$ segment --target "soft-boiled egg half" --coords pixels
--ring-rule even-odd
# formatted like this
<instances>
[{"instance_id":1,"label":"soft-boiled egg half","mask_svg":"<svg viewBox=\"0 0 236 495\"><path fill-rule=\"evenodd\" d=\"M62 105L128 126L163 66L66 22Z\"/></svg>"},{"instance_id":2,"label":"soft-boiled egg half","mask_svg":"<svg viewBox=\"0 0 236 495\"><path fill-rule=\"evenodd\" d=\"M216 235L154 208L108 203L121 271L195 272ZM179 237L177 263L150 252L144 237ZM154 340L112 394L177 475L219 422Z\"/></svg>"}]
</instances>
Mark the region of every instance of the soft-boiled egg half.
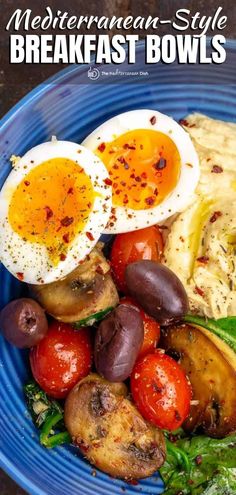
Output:
<instances>
[{"instance_id":1,"label":"soft-boiled egg half","mask_svg":"<svg viewBox=\"0 0 236 495\"><path fill-rule=\"evenodd\" d=\"M95 153L102 160L108 171L112 188L112 211L105 232L110 233L115 233L131 231L161 222L175 213L183 210L193 200L193 193L199 179L199 166L198 157L190 138L180 125L171 118L157 111L142 109L127 112L116 116L107 121L90 134L82 144Z\"/></svg>"},{"instance_id":2,"label":"soft-boiled egg half","mask_svg":"<svg viewBox=\"0 0 236 495\"><path fill-rule=\"evenodd\" d=\"M73 270L78 264L91 250L98 240L108 221L111 209L111 191L109 175L106 168L100 159L87 149L75 143L64 141L52 141L38 145L26 153L16 164L14 168L10 173L0 193L0 257L2 262L9 271L19 279L29 283L38 284L49 283L61 278Z\"/></svg>"}]
</instances>

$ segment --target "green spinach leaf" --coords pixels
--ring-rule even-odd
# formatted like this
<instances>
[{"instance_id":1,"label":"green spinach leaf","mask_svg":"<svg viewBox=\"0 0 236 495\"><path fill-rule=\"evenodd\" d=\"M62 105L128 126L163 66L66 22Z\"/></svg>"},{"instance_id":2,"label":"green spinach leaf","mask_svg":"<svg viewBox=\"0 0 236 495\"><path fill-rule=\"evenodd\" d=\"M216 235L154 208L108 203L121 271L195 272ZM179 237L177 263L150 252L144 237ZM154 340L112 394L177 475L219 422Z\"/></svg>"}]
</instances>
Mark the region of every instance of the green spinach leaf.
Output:
<instances>
[{"instance_id":1,"label":"green spinach leaf","mask_svg":"<svg viewBox=\"0 0 236 495\"><path fill-rule=\"evenodd\" d=\"M40 430L40 442L44 447L51 448L66 443L70 443L71 440L69 435L65 428L63 417L63 409L59 403L55 400L50 399L44 391L38 386L36 382L32 380L24 386L24 391L28 410L36 427Z\"/></svg>"},{"instance_id":2,"label":"green spinach leaf","mask_svg":"<svg viewBox=\"0 0 236 495\"><path fill-rule=\"evenodd\" d=\"M205 494L209 495L212 493L215 495L236 495L235 484L236 452L236 433L223 439L213 439L203 435L180 439L173 444L171 449L167 448L167 458L165 463L160 470L160 473L166 486L165 495L196 495ZM180 454L182 450L182 460L185 456L189 457L186 470L186 461L182 462ZM214 486L215 492L205 491L210 490ZM228 491L222 492L224 486ZM177 455L173 452L176 447Z\"/></svg>"},{"instance_id":3,"label":"green spinach leaf","mask_svg":"<svg viewBox=\"0 0 236 495\"><path fill-rule=\"evenodd\" d=\"M204 318L199 316L189 314L184 317L184 321L187 323L194 324L202 327L214 333L224 341L236 352L236 316L229 317L216 320Z\"/></svg>"}]
</instances>

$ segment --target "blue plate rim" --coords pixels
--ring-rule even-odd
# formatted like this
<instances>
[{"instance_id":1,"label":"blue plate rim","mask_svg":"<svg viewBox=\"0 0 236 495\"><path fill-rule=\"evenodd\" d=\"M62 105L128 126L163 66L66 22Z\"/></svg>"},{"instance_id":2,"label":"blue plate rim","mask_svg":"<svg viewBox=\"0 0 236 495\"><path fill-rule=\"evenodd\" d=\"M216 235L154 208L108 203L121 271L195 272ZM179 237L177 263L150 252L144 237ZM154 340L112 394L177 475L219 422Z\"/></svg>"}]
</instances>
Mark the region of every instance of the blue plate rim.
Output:
<instances>
[{"instance_id":1,"label":"blue plate rim","mask_svg":"<svg viewBox=\"0 0 236 495\"><path fill-rule=\"evenodd\" d=\"M30 91L13 106L0 120L0 128L2 133L4 128L18 112L48 89L51 85L61 83L66 76L77 71L80 75L90 64L74 64L60 70ZM32 495L47 495L45 491L41 490L37 485L23 474L20 469L16 468L12 462L0 451L0 468L4 470L14 481L28 493ZM236 39L226 38L227 49L236 50ZM137 49L140 50L144 45L144 40L140 40L137 44ZM208 44L211 38L207 36ZM91 61L91 66L94 62L94 57Z\"/></svg>"},{"instance_id":2,"label":"blue plate rim","mask_svg":"<svg viewBox=\"0 0 236 495\"><path fill-rule=\"evenodd\" d=\"M13 463L9 461L5 455L0 452L0 466L6 474L8 474L10 478L18 484L18 486L25 490L29 495L46 495L46 492L43 491L36 485L17 468L15 467Z\"/></svg>"}]
</instances>

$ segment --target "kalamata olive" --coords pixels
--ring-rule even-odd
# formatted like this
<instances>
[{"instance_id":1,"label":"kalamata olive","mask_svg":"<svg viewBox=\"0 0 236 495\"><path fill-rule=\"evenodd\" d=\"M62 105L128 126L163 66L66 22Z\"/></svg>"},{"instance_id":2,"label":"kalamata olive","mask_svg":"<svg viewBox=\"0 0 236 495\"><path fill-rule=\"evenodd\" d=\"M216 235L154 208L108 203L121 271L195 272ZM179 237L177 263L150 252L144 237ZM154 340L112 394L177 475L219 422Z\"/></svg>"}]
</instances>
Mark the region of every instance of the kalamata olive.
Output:
<instances>
[{"instance_id":1,"label":"kalamata olive","mask_svg":"<svg viewBox=\"0 0 236 495\"><path fill-rule=\"evenodd\" d=\"M6 339L12 344L19 348L27 348L37 344L41 340L43 339L47 332L48 328L48 322L45 313L38 303L32 299L28 298L22 298L13 301L3 308L0 314L0 329Z\"/></svg>"},{"instance_id":2,"label":"kalamata olive","mask_svg":"<svg viewBox=\"0 0 236 495\"><path fill-rule=\"evenodd\" d=\"M189 307L187 295L183 285L177 276L167 267L155 261L143 260L132 263L127 266L125 274L127 285L129 292L148 314L157 320L161 325L166 326L181 319L188 311Z\"/></svg>"},{"instance_id":3,"label":"kalamata olive","mask_svg":"<svg viewBox=\"0 0 236 495\"><path fill-rule=\"evenodd\" d=\"M132 370L143 342L144 334L143 322L139 313L135 308L124 304L121 304L108 315L100 324L98 328L95 340L95 364L99 374L111 382L120 382L128 378Z\"/></svg>"}]
</instances>

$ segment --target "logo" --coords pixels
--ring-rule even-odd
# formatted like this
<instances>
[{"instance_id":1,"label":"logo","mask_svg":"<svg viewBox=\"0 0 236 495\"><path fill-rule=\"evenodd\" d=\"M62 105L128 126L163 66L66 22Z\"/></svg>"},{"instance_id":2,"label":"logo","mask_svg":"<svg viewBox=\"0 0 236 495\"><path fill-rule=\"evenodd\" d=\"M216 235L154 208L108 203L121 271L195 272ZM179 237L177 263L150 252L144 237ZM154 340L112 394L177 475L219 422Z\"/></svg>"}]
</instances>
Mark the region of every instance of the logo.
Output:
<instances>
[{"instance_id":1,"label":"logo","mask_svg":"<svg viewBox=\"0 0 236 495\"><path fill-rule=\"evenodd\" d=\"M89 67L91 68L88 71L88 78L91 80L97 80L100 76L100 72L97 68L93 68Z\"/></svg>"}]
</instances>

